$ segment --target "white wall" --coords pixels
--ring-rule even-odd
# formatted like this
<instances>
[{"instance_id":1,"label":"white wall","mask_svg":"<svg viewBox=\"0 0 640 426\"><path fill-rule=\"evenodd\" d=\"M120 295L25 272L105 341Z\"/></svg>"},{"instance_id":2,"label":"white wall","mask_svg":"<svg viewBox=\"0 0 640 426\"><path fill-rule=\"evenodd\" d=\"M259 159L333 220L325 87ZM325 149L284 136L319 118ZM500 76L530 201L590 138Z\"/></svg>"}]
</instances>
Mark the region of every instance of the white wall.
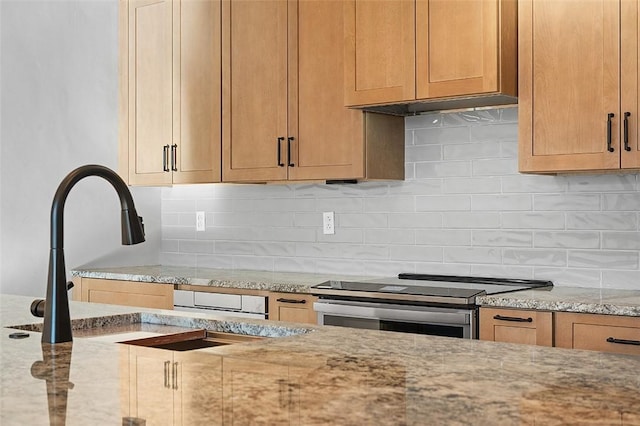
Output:
<instances>
[{"instance_id":1,"label":"white wall","mask_svg":"<svg viewBox=\"0 0 640 426\"><path fill-rule=\"evenodd\" d=\"M558 176L520 175L517 171L517 107L453 113L436 113L406 118L406 181L367 183L355 185L209 185L166 188L162 190L162 261L171 264L223 268L389 275L405 272L439 273L550 279L558 285L595 287L640 288L640 179L638 174ZM320 213L324 211L335 211L336 235L322 235ZM205 210L209 227L206 232L195 232L195 214L196 210Z\"/></svg>"},{"instance_id":2,"label":"white wall","mask_svg":"<svg viewBox=\"0 0 640 426\"><path fill-rule=\"evenodd\" d=\"M31 295L45 295L49 245L49 225L51 204L56 188L66 174L80 165L94 163L117 168L117 13L118 1L66 0L35 1L27 0L1 0L0 5L1 140L0 169L0 292ZM120 206L115 192L108 183L99 178L91 177L82 181L70 192L65 211L65 255L68 269L88 262L104 264L139 263L154 263L157 259L160 230L160 190L156 188L137 188L132 191L139 214L145 217L147 242L138 246L120 247Z\"/></svg>"}]
</instances>

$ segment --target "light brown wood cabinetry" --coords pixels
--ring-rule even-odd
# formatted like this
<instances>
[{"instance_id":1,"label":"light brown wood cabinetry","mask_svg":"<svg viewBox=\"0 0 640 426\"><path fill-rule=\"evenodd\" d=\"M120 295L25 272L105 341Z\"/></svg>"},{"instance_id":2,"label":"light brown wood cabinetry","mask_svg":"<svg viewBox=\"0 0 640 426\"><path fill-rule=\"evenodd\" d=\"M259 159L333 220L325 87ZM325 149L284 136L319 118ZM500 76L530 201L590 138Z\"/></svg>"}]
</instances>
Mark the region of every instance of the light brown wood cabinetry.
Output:
<instances>
[{"instance_id":1,"label":"light brown wood cabinetry","mask_svg":"<svg viewBox=\"0 0 640 426\"><path fill-rule=\"evenodd\" d=\"M553 312L523 310L519 309L487 308L483 306L480 310L480 323L479 338L482 340L487 340L499 342L527 344L532 345L553 346Z\"/></svg>"},{"instance_id":2,"label":"light brown wood cabinetry","mask_svg":"<svg viewBox=\"0 0 640 426\"><path fill-rule=\"evenodd\" d=\"M161 349L122 345L121 354L123 366L122 384L123 394L123 416L146 420L146 424L201 425L222 425L222 358L210 353L169 351Z\"/></svg>"},{"instance_id":3,"label":"light brown wood cabinetry","mask_svg":"<svg viewBox=\"0 0 640 426\"><path fill-rule=\"evenodd\" d=\"M638 64L639 52L639 14L640 2L636 0L602 0L579 3L550 0L522 0L519 5L519 171L545 173L579 171L601 171L640 168L638 105L640 92Z\"/></svg>"},{"instance_id":4,"label":"light brown wood cabinetry","mask_svg":"<svg viewBox=\"0 0 640 426\"><path fill-rule=\"evenodd\" d=\"M317 315L313 308L313 304L318 298L309 294L289 293L272 293L269 294L269 319L283 321L301 323L317 324Z\"/></svg>"},{"instance_id":5,"label":"light brown wood cabinetry","mask_svg":"<svg viewBox=\"0 0 640 426\"><path fill-rule=\"evenodd\" d=\"M125 281L74 277L73 299L85 302L89 302L141 307L160 309L173 309L173 295L174 287L170 284L165 284Z\"/></svg>"},{"instance_id":6,"label":"light brown wood cabinetry","mask_svg":"<svg viewBox=\"0 0 640 426\"><path fill-rule=\"evenodd\" d=\"M221 107L221 73L220 0L191 1L187 0L121 0L119 16L120 46L120 132L120 171L125 181L132 185L163 185L175 183L207 183L220 181Z\"/></svg>"},{"instance_id":7,"label":"light brown wood cabinetry","mask_svg":"<svg viewBox=\"0 0 640 426\"><path fill-rule=\"evenodd\" d=\"M347 0L344 5L346 54L345 73L345 104L351 106L359 106L463 97L477 99L449 105L456 107L465 105L472 106L514 103L517 89L517 3L513 0L483 0L479 1L457 0L377 1L361 0ZM447 104L439 104L433 108L441 108Z\"/></svg>"},{"instance_id":8,"label":"light brown wood cabinetry","mask_svg":"<svg viewBox=\"0 0 640 426\"><path fill-rule=\"evenodd\" d=\"M609 352L640 355L640 317L631 317L604 315L556 312L555 335L556 347L593 350Z\"/></svg>"},{"instance_id":9,"label":"light brown wood cabinetry","mask_svg":"<svg viewBox=\"0 0 640 426\"><path fill-rule=\"evenodd\" d=\"M242 1L224 0L222 4L223 76L223 145L222 172L224 182L258 182L297 180L404 179L404 122L402 118L363 113L344 108L343 3L335 0L309 1L290 0Z\"/></svg>"}]
</instances>

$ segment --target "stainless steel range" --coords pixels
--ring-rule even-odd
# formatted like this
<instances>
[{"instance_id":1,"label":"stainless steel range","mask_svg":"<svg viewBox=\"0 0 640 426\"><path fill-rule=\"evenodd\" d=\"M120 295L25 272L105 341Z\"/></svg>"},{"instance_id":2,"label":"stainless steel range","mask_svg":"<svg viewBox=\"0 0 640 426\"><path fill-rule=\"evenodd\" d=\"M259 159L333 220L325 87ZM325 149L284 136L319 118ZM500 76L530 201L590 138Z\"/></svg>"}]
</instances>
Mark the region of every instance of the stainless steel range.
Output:
<instances>
[{"instance_id":1,"label":"stainless steel range","mask_svg":"<svg viewBox=\"0 0 640 426\"><path fill-rule=\"evenodd\" d=\"M318 296L319 300L313 304L318 316L318 324L359 328L374 329L465 338L478 338L478 306L475 301L478 296L511 292L526 289L552 287L552 281L476 277L401 273L397 278L386 278L367 281L330 281L310 287L313 294Z\"/></svg>"}]
</instances>

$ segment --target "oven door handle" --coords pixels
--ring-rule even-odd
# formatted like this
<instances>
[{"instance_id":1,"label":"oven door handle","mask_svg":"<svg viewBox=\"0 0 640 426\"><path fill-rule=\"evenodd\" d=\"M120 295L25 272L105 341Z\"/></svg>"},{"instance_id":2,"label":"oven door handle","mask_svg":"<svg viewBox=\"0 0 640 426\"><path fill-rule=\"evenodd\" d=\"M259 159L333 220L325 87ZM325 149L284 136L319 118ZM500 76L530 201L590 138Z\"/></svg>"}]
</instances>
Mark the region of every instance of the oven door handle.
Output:
<instances>
[{"instance_id":1,"label":"oven door handle","mask_svg":"<svg viewBox=\"0 0 640 426\"><path fill-rule=\"evenodd\" d=\"M454 312L437 312L413 309L408 304L406 309L388 308L383 304L363 306L344 304L330 303L319 301L314 303L314 310L320 315L325 315L378 320L399 321L405 321L415 323L423 323L461 325L466 325L471 323L471 315L472 311L466 311L454 310Z\"/></svg>"}]
</instances>

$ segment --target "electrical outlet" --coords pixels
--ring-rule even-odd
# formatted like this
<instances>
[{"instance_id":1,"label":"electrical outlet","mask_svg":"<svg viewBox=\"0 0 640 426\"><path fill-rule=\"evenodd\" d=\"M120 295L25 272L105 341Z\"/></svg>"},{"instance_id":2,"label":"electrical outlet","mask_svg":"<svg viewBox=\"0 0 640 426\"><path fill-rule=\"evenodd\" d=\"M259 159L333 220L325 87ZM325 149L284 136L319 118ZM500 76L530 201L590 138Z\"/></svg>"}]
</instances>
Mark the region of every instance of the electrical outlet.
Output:
<instances>
[{"instance_id":1,"label":"electrical outlet","mask_svg":"<svg viewBox=\"0 0 640 426\"><path fill-rule=\"evenodd\" d=\"M334 212L323 212L323 234L335 234L334 217Z\"/></svg>"},{"instance_id":2,"label":"electrical outlet","mask_svg":"<svg viewBox=\"0 0 640 426\"><path fill-rule=\"evenodd\" d=\"M206 223L205 212L203 211L197 211L196 214L196 231L205 231L206 227Z\"/></svg>"}]
</instances>

